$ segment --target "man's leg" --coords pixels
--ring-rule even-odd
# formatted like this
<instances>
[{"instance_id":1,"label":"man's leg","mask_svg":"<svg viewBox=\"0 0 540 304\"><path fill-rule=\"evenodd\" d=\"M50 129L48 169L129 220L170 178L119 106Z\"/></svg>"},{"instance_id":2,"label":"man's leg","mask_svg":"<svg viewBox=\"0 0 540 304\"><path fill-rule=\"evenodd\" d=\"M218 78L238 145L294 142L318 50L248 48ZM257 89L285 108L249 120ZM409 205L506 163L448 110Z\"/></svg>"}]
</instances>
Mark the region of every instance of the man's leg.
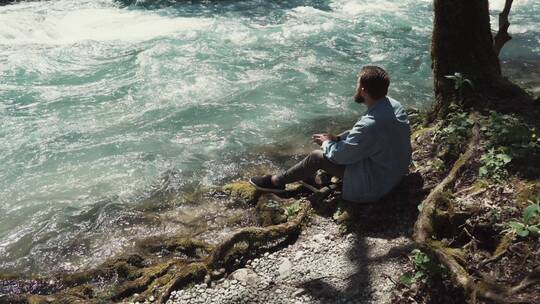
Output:
<instances>
[{"instance_id":1,"label":"man's leg","mask_svg":"<svg viewBox=\"0 0 540 304\"><path fill-rule=\"evenodd\" d=\"M337 165L326 158L321 150L314 150L305 158L282 174L272 177L272 182L277 185L283 185L302 180L306 180L313 177L318 170L321 169L333 176L343 178L345 169L345 165Z\"/></svg>"}]
</instances>

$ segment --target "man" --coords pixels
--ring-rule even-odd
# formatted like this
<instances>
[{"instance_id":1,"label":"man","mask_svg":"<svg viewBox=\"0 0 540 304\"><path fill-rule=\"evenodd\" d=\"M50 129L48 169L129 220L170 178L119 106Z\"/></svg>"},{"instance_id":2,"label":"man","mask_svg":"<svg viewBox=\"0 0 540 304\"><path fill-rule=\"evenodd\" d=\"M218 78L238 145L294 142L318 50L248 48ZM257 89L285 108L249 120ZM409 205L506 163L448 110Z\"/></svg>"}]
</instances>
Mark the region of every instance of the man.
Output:
<instances>
[{"instance_id":1,"label":"man","mask_svg":"<svg viewBox=\"0 0 540 304\"><path fill-rule=\"evenodd\" d=\"M289 169L281 175L269 175L253 177L249 180L258 190L272 192L284 192L286 184L302 180L311 180L319 169L343 179L343 187L342 196L344 200L355 202L374 202L389 192L407 173L411 158L410 133L410 127L406 113L402 105L398 101L386 96L390 82L387 72L380 67L372 66L365 66L361 70L354 99L358 103L365 103L368 109L352 129L337 136L329 134L314 134L312 140L323 148L312 151L306 158Z\"/></svg>"}]
</instances>

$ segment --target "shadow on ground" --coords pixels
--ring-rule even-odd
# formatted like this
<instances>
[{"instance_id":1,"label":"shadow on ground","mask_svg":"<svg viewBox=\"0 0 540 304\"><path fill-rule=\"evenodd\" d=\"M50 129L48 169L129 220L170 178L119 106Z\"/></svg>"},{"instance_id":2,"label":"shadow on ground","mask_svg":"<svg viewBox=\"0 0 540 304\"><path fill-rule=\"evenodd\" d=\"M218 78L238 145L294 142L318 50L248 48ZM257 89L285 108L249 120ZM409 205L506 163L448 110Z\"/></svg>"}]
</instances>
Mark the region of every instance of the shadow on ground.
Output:
<instances>
[{"instance_id":1,"label":"shadow on ground","mask_svg":"<svg viewBox=\"0 0 540 304\"><path fill-rule=\"evenodd\" d=\"M375 238L389 240L401 237L412 238L413 227L419 212L418 207L427 193L423 188L423 179L419 173L411 173L389 194L377 202L363 205L354 204L349 208L354 208L354 218L345 225L346 232L354 236L353 246L348 253L350 260L366 262L356 264L354 272L348 279L347 285L344 289L335 287L332 283L332 278L323 278L305 283L302 287L321 303L334 303L345 299L352 300L356 303L354 299L375 300L377 296L372 287L374 283L370 281L369 263L377 263L386 261L390 259L401 259L413 249L414 244L410 242L401 246L394 247L384 255L371 258L369 254L369 245L366 239ZM328 210L324 210L324 214L328 215Z\"/></svg>"}]
</instances>

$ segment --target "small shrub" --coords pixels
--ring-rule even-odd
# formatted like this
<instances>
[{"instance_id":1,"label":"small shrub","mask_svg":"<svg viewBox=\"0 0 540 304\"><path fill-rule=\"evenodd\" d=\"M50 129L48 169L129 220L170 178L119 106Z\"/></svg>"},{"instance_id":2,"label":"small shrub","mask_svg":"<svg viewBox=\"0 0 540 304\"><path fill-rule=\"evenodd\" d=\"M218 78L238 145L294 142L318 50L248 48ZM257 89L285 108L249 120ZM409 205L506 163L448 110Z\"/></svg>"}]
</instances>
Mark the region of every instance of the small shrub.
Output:
<instances>
[{"instance_id":1,"label":"small shrub","mask_svg":"<svg viewBox=\"0 0 540 304\"><path fill-rule=\"evenodd\" d=\"M453 103L449 107L450 112L444 121L446 125L434 133L436 137L448 145L448 153L453 156L458 156L463 147L463 143L470 135L474 121L470 118L468 113L463 111L461 107Z\"/></svg>"},{"instance_id":2,"label":"small shrub","mask_svg":"<svg viewBox=\"0 0 540 304\"><path fill-rule=\"evenodd\" d=\"M412 262L415 270L411 272L407 272L400 277L400 282L408 287L410 287L412 284L420 281L426 283L429 278L436 276L440 276L442 277L446 275L446 268L440 264L432 261L430 257L420 250L418 249L414 249L409 256L409 258Z\"/></svg>"},{"instance_id":3,"label":"small shrub","mask_svg":"<svg viewBox=\"0 0 540 304\"><path fill-rule=\"evenodd\" d=\"M300 209L300 205L299 201L295 201L295 202L285 209L285 215L288 217L292 217L296 215L299 211Z\"/></svg>"},{"instance_id":4,"label":"small shrub","mask_svg":"<svg viewBox=\"0 0 540 304\"><path fill-rule=\"evenodd\" d=\"M516 234L521 237L526 237L530 235L540 236L540 194L536 194L531 200L529 200L530 205L526 207L523 211L522 218L518 221L510 221L508 224L510 232Z\"/></svg>"},{"instance_id":5,"label":"small shrub","mask_svg":"<svg viewBox=\"0 0 540 304\"><path fill-rule=\"evenodd\" d=\"M508 176L508 172L506 169L507 164L511 163L512 157L507 151L509 149L500 148L496 149L492 148L481 157L482 166L479 169L479 176L482 178L487 178L496 181L501 181Z\"/></svg>"},{"instance_id":6,"label":"small shrub","mask_svg":"<svg viewBox=\"0 0 540 304\"><path fill-rule=\"evenodd\" d=\"M472 81L471 80L464 77L461 73L457 72L453 74L455 75L446 75L445 78L449 79L453 81L454 81L454 88L456 92L457 96L457 101L461 104L463 104L463 91L465 87L466 84L470 86L471 89L474 89L474 85Z\"/></svg>"}]
</instances>

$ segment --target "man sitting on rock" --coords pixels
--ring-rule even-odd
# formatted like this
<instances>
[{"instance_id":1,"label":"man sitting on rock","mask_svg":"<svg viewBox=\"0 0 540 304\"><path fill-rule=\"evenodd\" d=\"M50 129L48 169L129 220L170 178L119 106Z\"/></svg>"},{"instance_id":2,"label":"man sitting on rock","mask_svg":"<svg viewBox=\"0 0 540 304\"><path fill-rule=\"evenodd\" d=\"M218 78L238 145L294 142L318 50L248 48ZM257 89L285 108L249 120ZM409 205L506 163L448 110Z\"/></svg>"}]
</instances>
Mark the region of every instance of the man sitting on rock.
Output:
<instances>
[{"instance_id":1,"label":"man sitting on rock","mask_svg":"<svg viewBox=\"0 0 540 304\"><path fill-rule=\"evenodd\" d=\"M386 96L390 82L387 72L380 67L372 66L366 66L361 69L358 81L354 101L358 103L365 103L368 109L352 129L337 136L330 134L314 134L311 139L323 148L314 150L304 159L280 175L269 175L252 177L250 181L258 190L277 193L285 192L285 185L292 182L313 180L316 173L320 169L343 180L342 198L347 201L358 202L374 202L389 192L407 173L411 159L410 128L407 115L403 107L398 101Z\"/></svg>"}]
</instances>

